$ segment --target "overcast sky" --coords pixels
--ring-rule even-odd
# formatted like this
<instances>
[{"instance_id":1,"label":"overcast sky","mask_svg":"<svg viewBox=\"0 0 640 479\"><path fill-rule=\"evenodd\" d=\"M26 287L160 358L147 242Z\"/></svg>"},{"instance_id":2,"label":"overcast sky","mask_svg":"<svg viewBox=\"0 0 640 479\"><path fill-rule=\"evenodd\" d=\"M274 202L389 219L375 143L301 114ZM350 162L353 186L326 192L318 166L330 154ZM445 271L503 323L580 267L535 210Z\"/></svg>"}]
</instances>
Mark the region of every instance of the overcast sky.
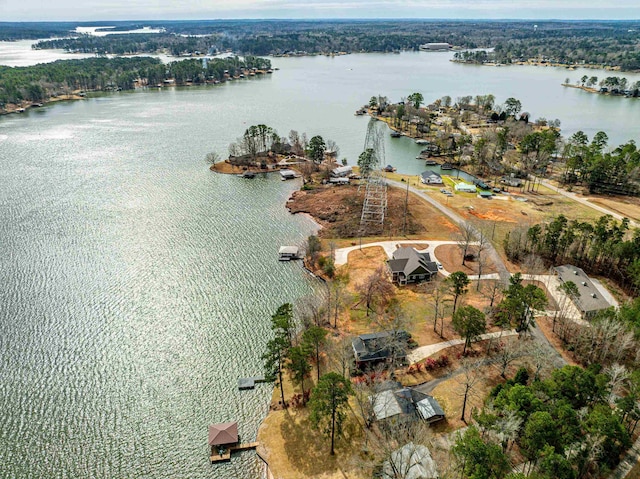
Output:
<instances>
[{"instance_id":1,"label":"overcast sky","mask_svg":"<svg viewBox=\"0 0 640 479\"><path fill-rule=\"evenodd\" d=\"M517 18L540 19L554 18L563 19L640 19L640 0L614 0L610 3L597 0L390 0L194 0L0 0L0 21L131 20L247 18Z\"/></svg>"}]
</instances>

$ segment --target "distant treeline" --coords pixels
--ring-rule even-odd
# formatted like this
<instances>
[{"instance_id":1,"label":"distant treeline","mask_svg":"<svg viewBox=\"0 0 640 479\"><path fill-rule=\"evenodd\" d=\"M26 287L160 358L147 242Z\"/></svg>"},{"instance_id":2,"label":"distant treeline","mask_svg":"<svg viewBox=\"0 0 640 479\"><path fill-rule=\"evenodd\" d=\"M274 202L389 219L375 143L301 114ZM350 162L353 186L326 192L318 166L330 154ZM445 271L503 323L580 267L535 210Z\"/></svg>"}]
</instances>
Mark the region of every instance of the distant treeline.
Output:
<instances>
[{"instance_id":1,"label":"distant treeline","mask_svg":"<svg viewBox=\"0 0 640 479\"><path fill-rule=\"evenodd\" d=\"M506 64L533 59L542 62L575 65L583 64L600 66L619 67L623 70L633 70L640 69L640 24L636 22L572 22L568 23L554 22L541 22L535 29L529 24L524 32L507 34L501 38L497 38L493 45L493 51L456 52L455 56L456 60L472 63L481 63L492 62Z\"/></svg>"},{"instance_id":2,"label":"distant treeline","mask_svg":"<svg viewBox=\"0 0 640 479\"><path fill-rule=\"evenodd\" d=\"M239 53L260 55L283 54L290 52L318 53L343 52L384 52L419 49L419 45L430 42L444 42L467 49L493 48L492 52L465 56L463 60L477 62L493 61L507 63L534 58L544 61L572 64L584 63L605 66L618 66L627 70L640 68L640 22L610 21L546 21L537 23L521 21L414 21L410 20L320 21L267 20L255 21L144 22L147 26L166 29L164 34L118 35L47 41L38 44L38 48L63 48L74 51L109 53L141 53L162 50L177 54L231 49ZM137 28L141 25L126 24L119 27ZM187 37L196 34L204 37Z\"/></svg>"},{"instance_id":3,"label":"distant treeline","mask_svg":"<svg viewBox=\"0 0 640 479\"><path fill-rule=\"evenodd\" d=\"M34 39L47 38L59 36L68 36L75 29L77 24L65 22L0 22L0 41L12 41L24 39Z\"/></svg>"},{"instance_id":4,"label":"distant treeline","mask_svg":"<svg viewBox=\"0 0 640 479\"><path fill-rule=\"evenodd\" d=\"M134 88L136 80L141 80L143 84L154 85L173 78L178 85L186 82L201 83L208 81L222 81L228 76L235 76L251 68L264 69L270 68L270 60L261 58L248 56L242 60L237 57L209 60L204 69L202 60L191 59L164 64L158 59L147 57L119 58L93 58L78 60L61 60L51 63L25 67L12 67L0 66L0 108L8 103L17 103L24 101L40 102L56 95L67 94L75 90L99 90L120 89L124 90Z\"/></svg>"}]
</instances>

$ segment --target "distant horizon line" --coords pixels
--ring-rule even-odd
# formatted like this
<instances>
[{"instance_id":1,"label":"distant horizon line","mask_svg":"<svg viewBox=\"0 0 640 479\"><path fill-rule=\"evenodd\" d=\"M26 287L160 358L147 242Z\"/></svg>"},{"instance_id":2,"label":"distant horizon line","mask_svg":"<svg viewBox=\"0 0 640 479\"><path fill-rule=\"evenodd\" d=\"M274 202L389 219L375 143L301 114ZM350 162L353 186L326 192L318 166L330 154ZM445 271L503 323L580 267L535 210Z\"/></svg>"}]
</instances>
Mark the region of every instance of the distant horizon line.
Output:
<instances>
[{"instance_id":1,"label":"distant horizon line","mask_svg":"<svg viewBox=\"0 0 640 479\"><path fill-rule=\"evenodd\" d=\"M160 23L205 22L245 21L249 22L272 21L291 21L316 22L331 21L335 22L372 21L394 21L417 22L453 21L466 22L505 22L509 21L522 22L584 22L588 23L605 22L612 22L627 23L640 22L640 18L631 19L613 18L604 18L600 19L586 18L511 18L504 17L484 18L425 17L421 18L399 17L328 17L324 18L308 17L273 17L255 18L240 17L236 18L162 19L132 19L68 20L0 20L0 25L13 24L37 24L76 23L81 24L112 23Z\"/></svg>"}]
</instances>

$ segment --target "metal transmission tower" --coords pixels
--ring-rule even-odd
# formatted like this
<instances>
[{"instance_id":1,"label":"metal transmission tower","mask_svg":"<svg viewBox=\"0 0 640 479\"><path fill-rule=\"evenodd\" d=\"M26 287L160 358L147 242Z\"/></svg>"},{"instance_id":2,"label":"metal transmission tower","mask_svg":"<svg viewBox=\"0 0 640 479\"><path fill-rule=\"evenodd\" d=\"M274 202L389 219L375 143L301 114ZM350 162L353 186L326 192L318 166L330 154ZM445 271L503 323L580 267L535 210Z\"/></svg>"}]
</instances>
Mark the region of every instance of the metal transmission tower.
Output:
<instances>
[{"instance_id":1,"label":"metal transmission tower","mask_svg":"<svg viewBox=\"0 0 640 479\"><path fill-rule=\"evenodd\" d=\"M367 162L370 167L365 170L363 175L366 187L360 225L360 235L364 236L367 232L374 233L382 232L387 205L387 186L382 173L382 168L385 159L384 142L384 137L385 125L379 124L376 120L371 119L368 125L363 155L368 155L369 161Z\"/></svg>"}]
</instances>

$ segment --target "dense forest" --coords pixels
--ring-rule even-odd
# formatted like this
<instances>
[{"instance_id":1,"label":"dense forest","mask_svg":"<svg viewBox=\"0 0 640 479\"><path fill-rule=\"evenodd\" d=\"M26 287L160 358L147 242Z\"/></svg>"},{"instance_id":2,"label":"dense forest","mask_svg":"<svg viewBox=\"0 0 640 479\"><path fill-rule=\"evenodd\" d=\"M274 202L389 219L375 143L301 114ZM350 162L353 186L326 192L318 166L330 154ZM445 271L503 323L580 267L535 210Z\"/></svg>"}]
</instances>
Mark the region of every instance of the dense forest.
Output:
<instances>
[{"instance_id":1,"label":"dense forest","mask_svg":"<svg viewBox=\"0 0 640 479\"><path fill-rule=\"evenodd\" d=\"M372 20L350 21L269 20L248 21L144 22L146 26L166 29L164 34L143 34L96 37L85 36L40 42L36 48L62 48L72 51L108 53L137 53L167 51L177 55L199 51L204 53L230 49L240 54L273 55L295 52L311 54L338 52L388 52L402 50L417 50L420 45L429 42L446 42L457 47L467 49L486 48L494 51L458 58L465 61L510 63L534 58L540 61L618 67L627 70L640 69L640 22L610 21L542 21L537 23L521 21ZM19 32L12 32L9 24L0 24L0 36L18 38ZM118 28L139 28L140 24L116 24ZM31 32L24 26L22 33L26 36ZM54 35L41 35L46 38Z\"/></svg>"},{"instance_id":2,"label":"dense forest","mask_svg":"<svg viewBox=\"0 0 640 479\"><path fill-rule=\"evenodd\" d=\"M608 136L603 132L596 133L591 141L584 132L578 131L569 138L564 148L565 170L562 176L562 182L566 185L581 185L586 187L590 193L632 195L640 194L639 182L640 176L640 154L634 141L630 141L613 149L608 148Z\"/></svg>"},{"instance_id":3,"label":"dense forest","mask_svg":"<svg viewBox=\"0 0 640 479\"><path fill-rule=\"evenodd\" d=\"M461 466L463 477L476 478L504 477L511 479L523 479L527 477L539 479L576 479L605 476L618 464L620 455L631 445L631 437L640 417L634 401L638 396L640 376L636 371L621 378L617 369L593 365L585 369L575 366L568 366L555 370L548 379L530 378L527 370L521 369L516 376L505 384L499 384L491 393L483 410L474 414L474 425L458 436L452 451ZM512 461L518 452L526 461L523 472L512 472ZM623 398L616 395L624 388L631 390L630 395Z\"/></svg>"},{"instance_id":4,"label":"dense forest","mask_svg":"<svg viewBox=\"0 0 640 479\"><path fill-rule=\"evenodd\" d=\"M482 47L492 46L494 51L457 52L455 58L460 61L475 63L493 62L503 64L532 60L544 63L554 63L570 65L579 65L583 64L599 66L619 67L623 70L640 70L640 35L637 25L628 23L611 23L590 23L584 24L576 23L571 29L560 23L541 23L534 28L528 27L528 32L498 39L493 45L482 45Z\"/></svg>"},{"instance_id":5,"label":"dense forest","mask_svg":"<svg viewBox=\"0 0 640 479\"><path fill-rule=\"evenodd\" d=\"M137 83L141 85L155 85L169 79L173 79L177 85L188 82L201 83L208 81L222 81L254 68L261 70L270 69L270 60L249 56L242 60L237 57L208 60L204 66L202 59L190 59L164 64L158 59L147 57L119 58L93 58L78 60L60 60L52 63L23 67L12 67L0 66L0 108L9 103L18 103L22 101L41 102L55 95L66 94L78 90L90 91L94 90L133 89Z\"/></svg>"}]
</instances>

